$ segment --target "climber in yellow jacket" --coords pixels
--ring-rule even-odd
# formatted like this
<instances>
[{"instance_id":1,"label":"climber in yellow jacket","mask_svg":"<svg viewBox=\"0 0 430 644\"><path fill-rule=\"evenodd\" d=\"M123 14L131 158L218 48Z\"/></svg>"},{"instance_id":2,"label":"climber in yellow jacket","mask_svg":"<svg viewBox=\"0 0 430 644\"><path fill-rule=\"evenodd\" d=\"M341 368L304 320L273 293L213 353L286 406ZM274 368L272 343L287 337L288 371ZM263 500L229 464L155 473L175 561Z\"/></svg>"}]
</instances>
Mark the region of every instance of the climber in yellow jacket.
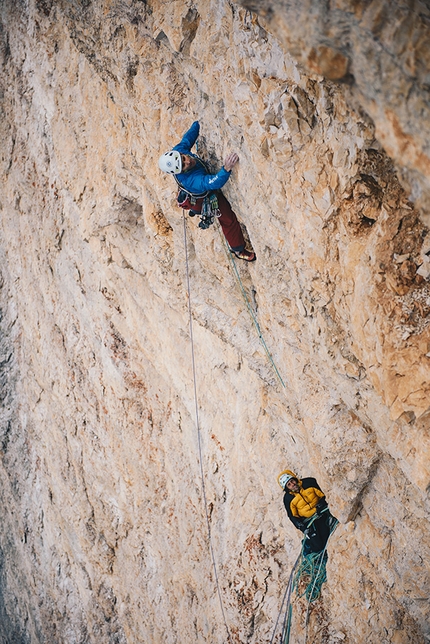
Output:
<instances>
[{"instance_id":1,"label":"climber in yellow jacket","mask_svg":"<svg viewBox=\"0 0 430 644\"><path fill-rule=\"evenodd\" d=\"M331 532L337 522L328 509L328 505L324 495L315 478L309 477L299 479L291 470L284 470L278 477L278 483L284 491L284 504L289 518L296 527L305 534L304 553L319 552L324 549Z\"/></svg>"}]
</instances>

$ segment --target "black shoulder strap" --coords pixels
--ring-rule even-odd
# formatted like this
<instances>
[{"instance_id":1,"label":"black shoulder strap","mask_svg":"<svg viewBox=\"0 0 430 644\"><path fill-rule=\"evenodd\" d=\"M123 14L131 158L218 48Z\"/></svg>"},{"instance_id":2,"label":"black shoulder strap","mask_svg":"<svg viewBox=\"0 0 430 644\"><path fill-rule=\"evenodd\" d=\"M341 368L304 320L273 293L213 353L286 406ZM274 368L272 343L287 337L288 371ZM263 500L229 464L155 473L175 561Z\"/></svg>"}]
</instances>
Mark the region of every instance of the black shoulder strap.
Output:
<instances>
[{"instance_id":1,"label":"black shoulder strap","mask_svg":"<svg viewBox=\"0 0 430 644\"><path fill-rule=\"evenodd\" d=\"M174 174L174 178L179 188L185 192L189 195L190 195L197 198L202 198L208 195L210 191L206 191L203 193L192 193L187 190L178 180L176 175ZM208 173L209 171L207 164L203 161L203 160L198 157L194 155L193 155L203 166Z\"/></svg>"}]
</instances>

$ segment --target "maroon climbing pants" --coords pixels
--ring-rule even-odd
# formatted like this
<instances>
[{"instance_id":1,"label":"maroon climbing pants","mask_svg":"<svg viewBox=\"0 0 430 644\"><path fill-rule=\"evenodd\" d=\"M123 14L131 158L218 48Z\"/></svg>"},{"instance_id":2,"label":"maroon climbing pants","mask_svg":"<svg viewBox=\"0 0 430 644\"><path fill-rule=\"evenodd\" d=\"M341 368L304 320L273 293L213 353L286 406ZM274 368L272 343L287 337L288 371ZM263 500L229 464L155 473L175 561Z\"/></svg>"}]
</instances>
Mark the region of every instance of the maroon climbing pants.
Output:
<instances>
[{"instance_id":1,"label":"maroon climbing pants","mask_svg":"<svg viewBox=\"0 0 430 644\"><path fill-rule=\"evenodd\" d=\"M232 209L230 203L222 193L220 190L217 193L218 204L221 215L218 219L219 222L224 235L231 249L238 252L244 249L245 245L244 237L236 215ZM192 208L192 212L200 215L203 199L197 199L196 203Z\"/></svg>"}]
</instances>

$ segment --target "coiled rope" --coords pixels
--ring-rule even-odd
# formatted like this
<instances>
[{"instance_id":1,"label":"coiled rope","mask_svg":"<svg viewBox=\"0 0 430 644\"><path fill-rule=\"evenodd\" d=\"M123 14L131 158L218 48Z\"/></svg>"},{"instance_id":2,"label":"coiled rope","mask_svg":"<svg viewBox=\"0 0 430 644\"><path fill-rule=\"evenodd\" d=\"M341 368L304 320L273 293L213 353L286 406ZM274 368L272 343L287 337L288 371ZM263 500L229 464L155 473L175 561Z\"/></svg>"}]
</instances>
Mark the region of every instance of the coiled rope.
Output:
<instances>
[{"instance_id":1,"label":"coiled rope","mask_svg":"<svg viewBox=\"0 0 430 644\"><path fill-rule=\"evenodd\" d=\"M304 644L306 644L307 638L310 606L313 601L318 598L321 592L321 588L326 579L326 561L325 556L329 539L337 527L339 523L336 519L336 523L331 528L330 533L324 548L320 556L321 556L319 566L316 574L314 575L312 587L310 592L308 592L309 585L306 590L306 595L308 599L308 603L305 621L306 630L305 631L305 639ZM323 566L323 572L321 575L321 569ZM299 575L298 571L297 575Z\"/></svg>"},{"instance_id":2,"label":"coiled rope","mask_svg":"<svg viewBox=\"0 0 430 644\"><path fill-rule=\"evenodd\" d=\"M292 593L298 590L298 585L302 577L308 576L311 578L304 591L299 597L303 597L305 595L308 602L305 621L305 637L304 644L306 644L309 620L310 605L320 596L322 586L326 579L326 552L329 539L339 524L338 521L331 527L330 533L324 548L321 552L313 553L306 555L303 553L305 542L303 538L300 554L293 567L284 598L288 593L288 597L280 642L283 644L289 644L292 619ZM281 614L283 610L284 600L283 600L274 629L270 644L274 641L277 625ZM309 526L314 522L312 521Z\"/></svg>"},{"instance_id":3,"label":"coiled rope","mask_svg":"<svg viewBox=\"0 0 430 644\"><path fill-rule=\"evenodd\" d=\"M211 557L217 591L222 615L229 643L232 643L232 641L225 615L214 552L209 515L203 466L201 432L199 418L196 378L195 358L192 319L191 294L189 272L189 267L187 241L186 216L184 211L183 223L184 229L184 239L186 267L189 321L190 337L192 361L192 367L194 390L195 412L196 423L198 442L199 464L200 470L202 495L204 503L208 537L208 541Z\"/></svg>"}]
</instances>

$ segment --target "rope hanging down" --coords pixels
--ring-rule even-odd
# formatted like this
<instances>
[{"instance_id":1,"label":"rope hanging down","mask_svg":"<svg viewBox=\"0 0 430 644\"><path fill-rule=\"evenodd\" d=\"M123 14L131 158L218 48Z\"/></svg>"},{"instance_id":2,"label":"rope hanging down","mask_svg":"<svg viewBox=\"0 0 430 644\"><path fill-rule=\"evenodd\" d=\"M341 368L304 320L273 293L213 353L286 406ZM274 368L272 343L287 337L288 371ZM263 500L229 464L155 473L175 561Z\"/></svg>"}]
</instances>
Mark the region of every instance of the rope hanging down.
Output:
<instances>
[{"instance_id":1,"label":"rope hanging down","mask_svg":"<svg viewBox=\"0 0 430 644\"><path fill-rule=\"evenodd\" d=\"M281 385L285 390L286 386L273 359L262 334L261 329L253 311L244 287L232 253L228 247L218 222L218 226L217 226L223 245L224 249L235 274L238 283L255 327L261 343Z\"/></svg>"},{"instance_id":2,"label":"rope hanging down","mask_svg":"<svg viewBox=\"0 0 430 644\"><path fill-rule=\"evenodd\" d=\"M221 611L229 642L232 643L231 637L225 615L219 582L212 540L210 523L203 468L202 447L201 433L199 419L196 376L194 345L192 319L191 296L189 273L189 267L187 243L186 216L184 211L183 223L184 229L184 239L186 266L187 287L190 337L192 360L192 367L194 390L195 412L198 443L199 462L201 481L201 485L207 526L208 540L215 580Z\"/></svg>"},{"instance_id":3,"label":"rope hanging down","mask_svg":"<svg viewBox=\"0 0 430 644\"><path fill-rule=\"evenodd\" d=\"M291 596L293 589L293 582L295 577L295 573L298 565L301 558L301 553L300 553L291 571L288 583L286 588L278 615L275 625L270 644L273 644L278 624L285 602L287 606L282 631L284 633L286 629L286 621L288 617L291 613Z\"/></svg>"},{"instance_id":4,"label":"rope hanging down","mask_svg":"<svg viewBox=\"0 0 430 644\"><path fill-rule=\"evenodd\" d=\"M322 586L326 579L327 548L328 540L324 548L321 552L311 553L305 556L303 552L306 539L303 539L301 551L299 556L295 563L291 572L287 587L276 622L270 644L273 643L279 619L284 607L285 597L287 600L280 644L289 644L292 619L292 596L295 591L299 598L305 596L307 600L307 608L305 622L305 640L304 644L306 644L309 619L310 605L320 596ZM309 578L302 593L298 595L298 587L301 581L306 579ZM329 538L333 534L338 524L338 520L331 528Z\"/></svg>"},{"instance_id":5,"label":"rope hanging down","mask_svg":"<svg viewBox=\"0 0 430 644\"><path fill-rule=\"evenodd\" d=\"M232 253L231 253L220 227L219 222L217 222L217 228L221 238L225 252L232 266L246 304L258 334L259 338L269 360L272 365L278 379L285 390L286 386L278 370L271 354L264 339L259 325L251 306L242 282L234 259ZM197 152L199 151L199 145L198 140L195 143ZM248 13L252 16L251 12ZM245 15L245 21L246 19L246 13Z\"/></svg>"}]
</instances>

